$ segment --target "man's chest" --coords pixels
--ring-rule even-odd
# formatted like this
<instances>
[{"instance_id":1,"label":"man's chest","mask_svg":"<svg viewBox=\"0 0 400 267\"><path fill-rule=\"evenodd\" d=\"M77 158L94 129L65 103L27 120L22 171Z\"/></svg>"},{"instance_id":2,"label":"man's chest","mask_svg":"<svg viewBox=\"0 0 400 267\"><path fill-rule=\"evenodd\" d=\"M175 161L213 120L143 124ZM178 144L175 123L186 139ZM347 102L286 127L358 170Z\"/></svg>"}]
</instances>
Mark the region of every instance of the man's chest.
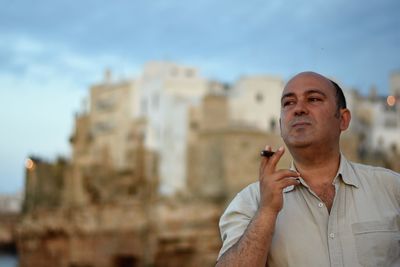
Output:
<instances>
[{"instance_id":1,"label":"man's chest","mask_svg":"<svg viewBox=\"0 0 400 267\"><path fill-rule=\"evenodd\" d=\"M349 188L344 187L339 189L332 200L330 213L328 212L329 208L321 198L311 194L306 188L284 194L285 202L284 207L278 217L271 248L269 260L269 267L278 266L379 266L383 263L389 266L400 257L400 217L397 210L385 205L377 204L377 200L372 197L353 190Z\"/></svg>"}]
</instances>

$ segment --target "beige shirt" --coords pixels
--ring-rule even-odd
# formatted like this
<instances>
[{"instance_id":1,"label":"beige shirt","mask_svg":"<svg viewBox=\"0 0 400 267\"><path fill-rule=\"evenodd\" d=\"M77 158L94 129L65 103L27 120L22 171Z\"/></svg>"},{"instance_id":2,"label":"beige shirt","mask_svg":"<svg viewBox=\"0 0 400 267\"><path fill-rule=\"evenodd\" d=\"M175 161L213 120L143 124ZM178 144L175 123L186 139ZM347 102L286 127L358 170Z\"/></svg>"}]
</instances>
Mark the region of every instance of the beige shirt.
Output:
<instances>
[{"instance_id":1,"label":"beige shirt","mask_svg":"<svg viewBox=\"0 0 400 267\"><path fill-rule=\"evenodd\" d=\"M267 263L269 267L298 266L347 266L351 267L364 266L400 266L400 174L383 168L367 166L350 162L342 155L339 169L333 183L336 189L336 193L330 215L325 205L308 187L302 178L299 186L290 186L284 189L284 206L278 215ZM260 196L258 181L248 186L239 193L230 204L220 219L220 230L223 243L219 257L239 240L258 208Z\"/></svg>"}]
</instances>

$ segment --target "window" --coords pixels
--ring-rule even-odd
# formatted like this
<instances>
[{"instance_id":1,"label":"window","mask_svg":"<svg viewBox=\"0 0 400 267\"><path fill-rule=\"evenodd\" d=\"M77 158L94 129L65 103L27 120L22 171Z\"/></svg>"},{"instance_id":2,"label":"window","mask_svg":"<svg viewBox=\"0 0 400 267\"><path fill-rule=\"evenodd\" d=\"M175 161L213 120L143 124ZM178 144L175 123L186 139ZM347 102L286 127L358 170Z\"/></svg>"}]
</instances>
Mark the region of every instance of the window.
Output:
<instances>
[{"instance_id":1,"label":"window","mask_svg":"<svg viewBox=\"0 0 400 267\"><path fill-rule=\"evenodd\" d=\"M96 133L104 133L112 131L115 127L115 124L113 122L109 121L100 121L95 124L94 129Z\"/></svg>"},{"instance_id":2,"label":"window","mask_svg":"<svg viewBox=\"0 0 400 267\"><path fill-rule=\"evenodd\" d=\"M197 130L199 127L198 122L194 121L191 121L190 125L190 129L193 130Z\"/></svg>"},{"instance_id":3,"label":"window","mask_svg":"<svg viewBox=\"0 0 400 267\"><path fill-rule=\"evenodd\" d=\"M256 102L258 103L262 103L264 98L264 97L262 93L257 93L255 97Z\"/></svg>"},{"instance_id":4,"label":"window","mask_svg":"<svg viewBox=\"0 0 400 267\"><path fill-rule=\"evenodd\" d=\"M96 109L100 111L108 111L112 110L115 106L115 102L113 98L108 98L110 99L100 99L96 101Z\"/></svg>"}]
</instances>

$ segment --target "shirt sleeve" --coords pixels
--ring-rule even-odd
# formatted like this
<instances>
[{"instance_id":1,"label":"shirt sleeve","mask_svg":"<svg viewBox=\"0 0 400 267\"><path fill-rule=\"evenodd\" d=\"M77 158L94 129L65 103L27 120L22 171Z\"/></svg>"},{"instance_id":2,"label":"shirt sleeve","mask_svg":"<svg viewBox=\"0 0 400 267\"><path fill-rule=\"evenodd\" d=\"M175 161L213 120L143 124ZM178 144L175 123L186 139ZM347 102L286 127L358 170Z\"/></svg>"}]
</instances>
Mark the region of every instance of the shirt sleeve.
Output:
<instances>
[{"instance_id":1,"label":"shirt sleeve","mask_svg":"<svg viewBox=\"0 0 400 267\"><path fill-rule=\"evenodd\" d=\"M221 217L219 223L220 232L222 241L223 244L218 256L218 259L230 248L235 244L236 244L243 234L256 212L258 208L259 190L259 186L257 182L248 186L239 193L236 196L229 205Z\"/></svg>"}]
</instances>

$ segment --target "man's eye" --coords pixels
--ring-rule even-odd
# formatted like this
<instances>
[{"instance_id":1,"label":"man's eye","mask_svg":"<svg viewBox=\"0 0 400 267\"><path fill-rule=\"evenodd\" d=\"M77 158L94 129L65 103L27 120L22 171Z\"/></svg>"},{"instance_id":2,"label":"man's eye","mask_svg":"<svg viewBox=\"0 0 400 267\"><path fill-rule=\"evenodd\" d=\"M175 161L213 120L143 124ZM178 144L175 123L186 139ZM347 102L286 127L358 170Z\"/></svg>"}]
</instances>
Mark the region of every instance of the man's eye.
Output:
<instances>
[{"instance_id":1,"label":"man's eye","mask_svg":"<svg viewBox=\"0 0 400 267\"><path fill-rule=\"evenodd\" d=\"M287 107L286 106L294 104L294 101L286 101L284 102L283 103L283 107Z\"/></svg>"},{"instance_id":2,"label":"man's eye","mask_svg":"<svg viewBox=\"0 0 400 267\"><path fill-rule=\"evenodd\" d=\"M316 97L310 97L309 100L310 102L314 102L321 101L321 99Z\"/></svg>"}]
</instances>

